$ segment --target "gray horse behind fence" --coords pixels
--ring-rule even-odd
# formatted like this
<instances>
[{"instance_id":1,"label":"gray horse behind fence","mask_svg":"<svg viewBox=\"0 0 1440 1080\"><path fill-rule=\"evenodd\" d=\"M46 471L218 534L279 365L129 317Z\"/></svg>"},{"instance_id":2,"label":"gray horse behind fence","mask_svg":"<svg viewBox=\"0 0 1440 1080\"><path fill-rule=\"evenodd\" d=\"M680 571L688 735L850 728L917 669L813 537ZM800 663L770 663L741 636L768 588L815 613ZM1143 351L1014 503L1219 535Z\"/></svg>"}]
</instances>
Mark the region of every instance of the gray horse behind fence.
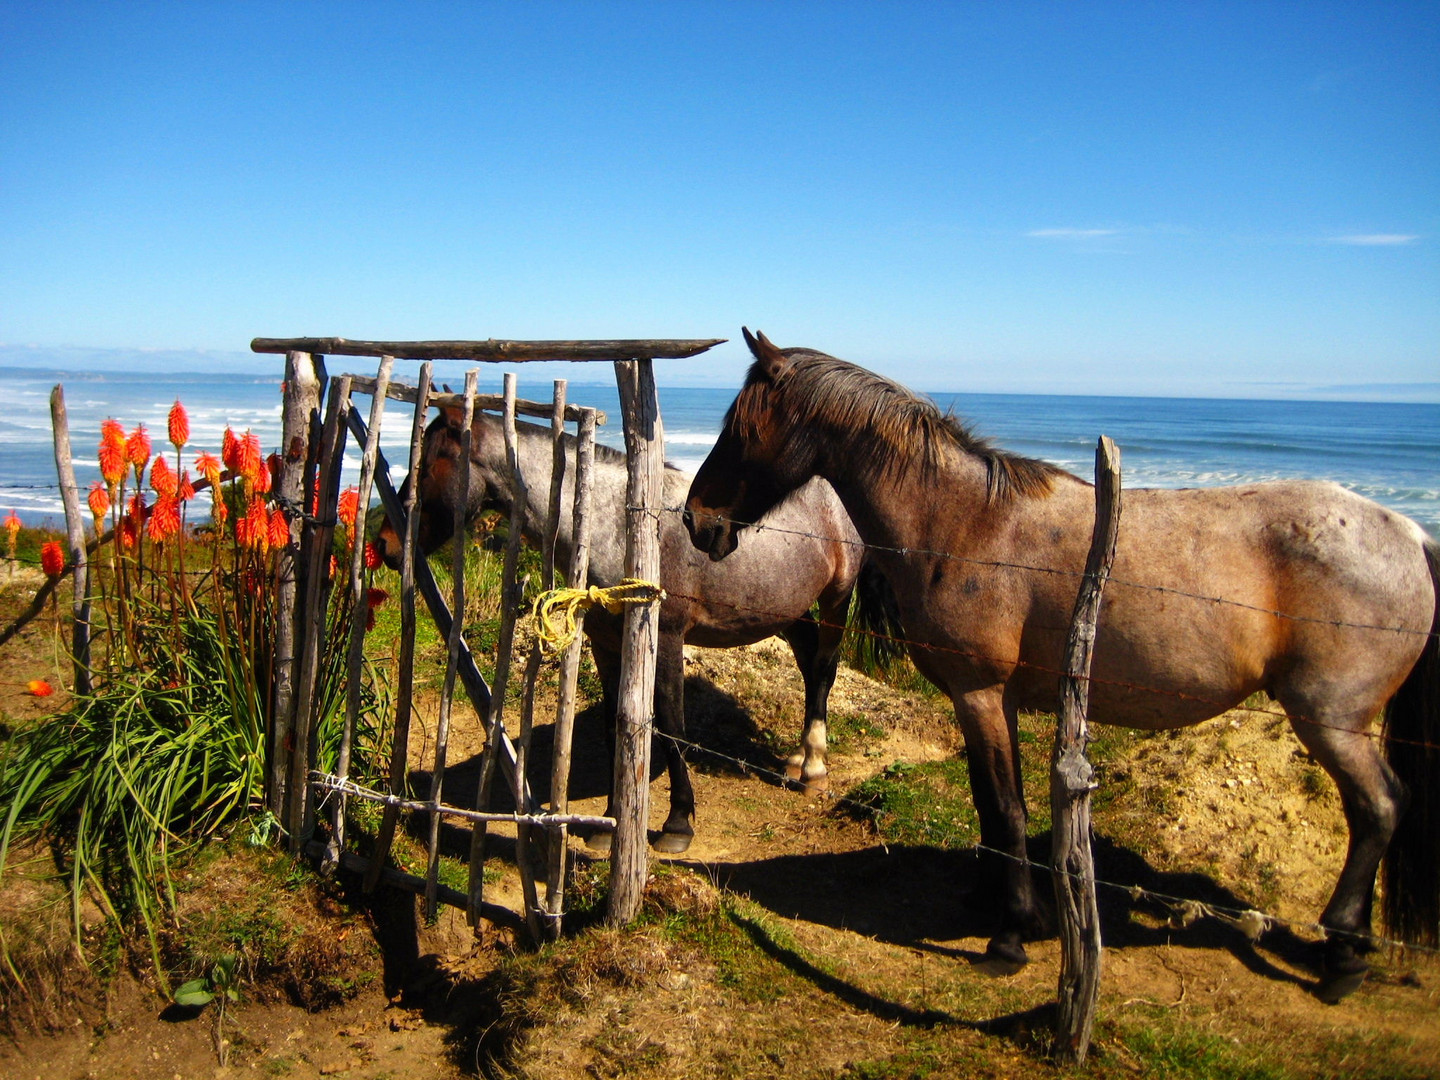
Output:
<instances>
[{"instance_id":1,"label":"gray horse behind fence","mask_svg":"<svg viewBox=\"0 0 1440 1080\"><path fill-rule=\"evenodd\" d=\"M686 850L693 836L694 795L679 738L685 736L683 644L725 649L750 644L780 633L793 650L805 684L805 718L800 751L790 759L786 772L813 790L826 786L826 712L850 601L863 565L859 538L829 484L819 480L803 485L765 519L774 528L756 531L725 564L717 564L695 550L676 511L691 484L689 475L667 466L661 516L661 584L668 596L661 605L655 695L656 724L666 759L671 789L670 812L654 847L669 854ZM420 550L428 556L453 535L454 470L460 457L462 413L448 408L426 428L420 473ZM609 588L624 578L626 465L625 454L597 444L595 454L588 584ZM501 421L493 415L478 414L473 421L468 518L487 508L510 512L512 500ZM527 490L523 532L535 542L547 513L553 465L550 428L521 422L516 424L519 465ZM621 618L596 605L584 619L604 693L607 737L612 738L618 686ZM884 620L882 584L871 570L861 594L862 618ZM557 564L568 565L573 541L572 515L562 511L557 532ZM576 439L566 434L562 506L572 506ZM376 543L391 568L399 566L400 542L392 523L386 522Z\"/></svg>"},{"instance_id":2,"label":"gray horse behind fence","mask_svg":"<svg viewBox=\"0 0 1440 1080\"><path fill-rule=\"evenodd\" d=\"M1089 693L1095 720L1150 730L1197 724L1263 690L1283 706L1302 744L1337 782L1350 832L1350 848L1321 922L1327 931L1320 996L1336 1001L1364 979L1376 868L1386 859L1383 913L1392 934L1433 946L1440 931L1440 661L1436 637L1440 547L1414 523L1333 483L1288 482L1207 489L1125 491L1113 573L1100 615ZM686 501L693 542L716 559L727 559L746 527L815 476L829 479L891 587L916 666L951 697L964 738L982 835L1002 884L1004 914L987 950L992 970L1013 970L1026 961L1022 940L1042 925L1028 865L1016 728L1019 709L1055 709L1062 651L1094 524L1093 487L1052 465L1000 451L898 384L819 352L779 348L745 333L756 360ZM1386 756L1377 749L1371 721L1383 712Z\"/></svg>"}]
</instances>

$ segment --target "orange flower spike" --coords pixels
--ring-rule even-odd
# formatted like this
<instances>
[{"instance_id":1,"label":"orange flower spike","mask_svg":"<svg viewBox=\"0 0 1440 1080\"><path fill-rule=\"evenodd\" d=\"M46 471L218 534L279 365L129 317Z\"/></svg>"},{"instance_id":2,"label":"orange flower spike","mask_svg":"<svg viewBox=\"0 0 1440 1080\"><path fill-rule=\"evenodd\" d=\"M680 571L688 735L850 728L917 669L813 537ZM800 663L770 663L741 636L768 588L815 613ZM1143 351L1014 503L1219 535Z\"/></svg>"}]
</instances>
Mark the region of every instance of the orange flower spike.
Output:
<instances>
[{"instance_id":1,"label":"orange flower spike","mask_svg":"<svg viewBox=\"0 0 1440 1080\"><path fill-rule=\"evenodd\" d=\"M277 506L270 515L268 541L270 549L280 549L286 547L290 541L290 527L283 511Z\"/></svg>"},{"instance_id":2,"label":"orange flower spike","mask_svg":"<svg viewBox=\"0 0 1440 1080\"><path fill-rule=\"evenodd\" d=\"M139 424L126 440L126 458L129 464L134 465L138 471L143 471L150 458L152 450L150 438L144 424Z\"/></svg>"},{"instance_id":3,"label":"orange flower spike","mask_svg":"<svg viewBox=\"0 0 1440 1080\"><path fill-rule=\"evenodd\" d=\"M257 498L252 499L245 518L249 546L263 552L267 550L269 545L269 516L263 499ZM237 522L237 534L240 527Z\"/></svg>"},{"instance_id":4,"label":"orange flower spike","mask_svg":"<svg viewBox=\"0 0 1440 1080\"><path fill-rule=\"evenodd\" d=\"M22 523L15 511L12 509L5 519L4 523L8 536L8 541L12 557L18 533L22 527Z\"/></svg>"},{"instance_id":5,"label":"orange flower spike","mask_svg":"<svg viewBox=\"0 0 1440 1080\"><path fill-rule=\"evenodd\" d=\"M182 502L187 502L192 500L196 497L196 492L191 480L189 470L184 470L181 475L178 486L177 495Z\"/></svg>"},{"instance_id":6,"label":"orange flower spike","mask_svg":"<svg viewBox=\"0 0 1440 1080\"><path fill-rule=\"evenodd\" d=\"M178 478L167 462L163 455L157 455L151 470L151 486L157 494L163 497L176 497L178 490Z\"/></svg>"},{"instance_id":7,"label":"orange flower spike","mask_svg":"<svg viewBox=\"0 0 1440 1080\"><path fill-rule=\"evenodd\" d=\"M222 452L221 456L225 467L233 472L238 472L238 461L239 441L231 428L227 425L225 429L222 441Z\"/></svg>"},{"instance_id":8,"label":"orange flower spike","mask_svg":"<svg viewBox=\"0 0 1440 1080\"><path fill-rule=\"evenodd\" d=\"M38 697L46 697L51 696L54 692L53 687L44 679L33 679L28 681L27 686L26 693Z\"/></svg>"},{"instance_id":9,"label":"orange flower spike","mask_svg":"<svg viewBox=\"0 0 1440 1080\"><path fill-rule=\"evenodd\" d=\"M177 454L189 441L190 431L188 413L177 398L168 415L168 429L169 441L177 448Z\"/></svg>"},{"instance_id":10,"label":"orange flower spike","mask_svg":"<svg viewBox=\"0 0 1440 1080\"><path fill-rule=\"evenodd\" d=\"M261 483L258 476L264 467L264 456L259 436L248 429L240 439L237 454L237 471L257 485Z\"/></svg>"},{"instance_id":11,"label":"orange flower spike","mask_svg":"<svg viewBox=\"0 0 1440 1080\"><path fill-rule=\"evenodd\" d=\"M147 530L147 534L153 542L163 542L180 531L179 500L172 495L162 495L157 501L150 515Z\"/></svg>"},{"instance_id":12,"label":"orange flower spike","mask_svg":"<svg viewBox=\"0 0 1440 1080\"><path fill-rule=\"evenodd\" d=\"M141 535L147 516L145 499L143 493L137 491L130 499L126 513L126 519L129 524L132 538L137 539Z\"/></svg>"},{"instance_id":13,"label":"orange flower spike","mask_svg":"<svg viewBox=\"0 0 1440 1080\"><path fill-rule=\"evenodd\" d=\"M64 551L59 542L51 540L42 545L40 556L42 569L48 578L59 578L64 572L66 560Z\"/></svg>"},{"instance_id":14,"label":"orange flower spike","mask_svg":"<svg viewBox=\"0 0 1440 1080\"><path fill-rule=\"evenodd\" d=\"M267 464L262 461L251 477L253 491L257 494L268 494L273 488L273 475Z\"/></svg>"},{"instance_id":15,"label":"orange flower spike","mask_svg":"<svg viewBox=\"0 0 1440 1080\"><path fill-rule=\"evenodd\" d=\"M354 526L358 512L358 490L352 486L341 493L338 500L337 515L339 521L348 527Z\"/></svg>"},{"instance_id":16,"label":"orange flower spike","mask_svg":"<svg viewBox=\"0 0 1440 1080\"><path fill-rule=\"evenodd\" d=\"M367 591L367 606L372 610L382 605L389 598L389 594L385 589L371 587Z\"/></svg>"},{"instance_id":17,"label":"orange flower spike","mask_svg":"<svg viewBox=\"0 0 1440 1080\"><path fill-rule=\"evenodd\" d=\"M220 480L221 461L207 452L203 452L197 456L194 464L198 472L211 484L212 488L218 487Z\"/></svg>"},{"instance_id":18,"label":"orange flower spike","mask_svg":"<svg viewBox=\"0 0 1440 1080\"><path fill-rule=\"evenodd\" d=\"M123 428L118 421L107 419L102 424L102 434L98 450L98 458L102 475L107 484L112 487L122 479L127 465L126 450L127 441Z\"/></svg>"},{"instance_id":19,"label":"orange flower spike","mask_svg":"<svg viewBox=\"0 0 1440 1080\"><path fill-rule=\"evenodd\" d=\"M128 516L120 522L120 539L122 547L128 549L135 547L137 536L137 530L134 521Z\"/></svg>"},{"instance_id":20,"label":"orange flower spike","mask_svg":"<svg viewBox=\"0 0 1440 1080\"><path fill-rule=\"evenodd\" d=\"M87 501L93 516L98 519L103 518L110 508L110 499L107 488L102 482L96 481L92 485Z\"/></svg>"},{"instance_id":21,"label":"orange flower spike","mask_svg":"<svg viewBox=\"0 0 1440 1080\"><path fill-rule=\"evenodd\" d=\"M364 564L367 570L377 570L384 564L376 545L371 542L367 542L364 547Z\"/></svg>"}]
</instances>

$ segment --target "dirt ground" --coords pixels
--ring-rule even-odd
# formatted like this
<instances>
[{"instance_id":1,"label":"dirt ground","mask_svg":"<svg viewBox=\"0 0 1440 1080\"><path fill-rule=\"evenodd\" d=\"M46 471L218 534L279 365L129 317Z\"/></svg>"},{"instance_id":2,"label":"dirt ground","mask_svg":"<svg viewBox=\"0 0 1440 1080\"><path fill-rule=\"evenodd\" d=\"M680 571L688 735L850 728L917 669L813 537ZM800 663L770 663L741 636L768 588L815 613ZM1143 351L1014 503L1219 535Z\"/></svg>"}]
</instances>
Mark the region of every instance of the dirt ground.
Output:
<instances>
[{"instance_id":1,"label":"dirt ground","mask_svg":"<svg viewBox=\"0 0 1440 1080\"><path fill-rule=\"evenodd\" d=\"M564 1003L516 1040L506 1068L527 1076L1029 1076L1043 1069L1028 1032L1045 1026L1059 971L1055 940L1032 943L1030 965L1009 979L991 979L974 966L985 946L989 919L973 853L881 844L872 826L836 810L833 799L787 789L770 771L798 732L802 709L799 677L783 645L775 640L743 651L691 651L687 659L690 732L715 754L691 752L699 813L693 846L669 864L694 876L694 904L722 889L733 895L747 933L779 962L774 999L747 997L701 951L678 949L647 930L596 941L615 950L617 976L576 981ZM1134 1017L1181 1014L1196 1032L1246 1046L1296 1049L1349 1038L1360 1061L1373 1065L1375 1045L1412 1075L1440 1074L1440 965L1433 957L1379 954L1370 980L1341 1006L1325 1006L1314 996L1314 920L1345 853L1345 833L1330 783L1319 784L1281 717L1239 711L1186 732L1146 739L1107 769L1127 792L1096 817L1098 874L1105 880L1227 908L1257 907L1294 923L1274 926L1254 945L1237 926L1112 887L1101 891L1106 952L1093 1075L1160 1075L1131 1055L1113 1033ZM476 1075L498 1017L485 979L511 947L501 932L477 939L454 912L427 927L406 900L399 931L371 910L362 925L385 947L384 976L346 1003L315 1012L251 993L230 1011L227 1066L219 1065L212 1012L180 1016L139 979L122 974L106 995L81 995L60 1030L0 1045L0 1075L28 1080L346 1076L371 1080ZM845 792L895 761L933 762L958 750L941 700L898 692L843 668L830 703L832 716L861 717L884 732L832 752L830 793ZM0 650L3 722L14 726L53 708L22 693L54 653L42 619ZM582 718L571 797L575 811L604 810L603 736ZM468 791L478 733L460 723L452 740L449 791ZM668 787L660 775L651 788L652 828L664 818ZM434 702L423 700L414 750L426 753ZM488 898L519 906L515 875L509 871ZM536 732L536 769L548 768L548 726ZM1312 1074L1349 1075L1338 1058ZM1132 837L1154 837L1142 852Z\"/></svg>"}]
</instances>

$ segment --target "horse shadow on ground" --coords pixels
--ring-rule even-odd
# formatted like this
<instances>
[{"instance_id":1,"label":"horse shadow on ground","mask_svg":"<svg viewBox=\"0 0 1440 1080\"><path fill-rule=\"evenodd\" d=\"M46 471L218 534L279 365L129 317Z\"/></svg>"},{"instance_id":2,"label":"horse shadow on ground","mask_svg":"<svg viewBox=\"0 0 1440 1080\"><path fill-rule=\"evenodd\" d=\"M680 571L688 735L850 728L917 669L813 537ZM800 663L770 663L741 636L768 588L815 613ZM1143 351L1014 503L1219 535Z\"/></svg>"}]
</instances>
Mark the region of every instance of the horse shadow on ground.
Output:
<instances>
[{"instance_id":1,"label":"horse shadow on ground","mask_svg":"<svg viewBox=\"0 0 1440 1080\"><path fill-rule=\"evenodd\" d=\"M787 785L780 772L783 763L748 710L735 698L700 676L686 678L686 741L695 744L683 750L691 771L723 776L751 776L778 787ZM572 761L568 794L572 801L606 796L610 789L612 767L605 737L603 709L597 704L577 713L572 744ZM533 797L542 804L550 803L554 734L553 722L534 727L526 772ZM462 809L475 809L482 760L479 754L447 765L443 780L443 803ZM458 819L445 819L441 831L441 852L451 857L468 858L471 827ZM507 778L498 768L492 784L489 810L499 813L513 813L516 804ZM410 790L428 798L434 771L417 767L409 772ZM408 815L406 829L421 843L428 841L428 817L419 812ZM656 780L666 772L661 735L652 741L651 778ZM492 854L513 860L513 840L498 835L492 839ZM588 836L586 828L578 827L575 835Z\"/></svg>"},{"instance_id":2,"label":"horse shadow on ground","mask_svg":"<svg viewBox=\"0 0 1440 1080\"><path fill-rule=\"evenodd\" d=\"M744 863L673 862L706 874L720 886L744 896L777 915L854 932L890 944L983 965L984 953L948 943L964 938L987 938L997 927L999 888L990 884L994 874L977 851L879 844L859 850L781 856ZM1204 873L1160 871L1132 850L1097 835L1093 847L1096 865L1102 936L1106 947L1174 946L1228 951L1256 975L1315 991L1319 982L1296 975L1293 969L1320 972L1321 945L1297 936L1289 927L1271 926L1255 944L1238 927L1209 917L1180 924L1186 909L1172 897L1239 913L1251 905ZM1035 891L1047 905L1048 935L1054 936L1053 889L1048 869L1032 869ZM1042 868L1050 855L1050 833L1030 838L1028 856ZM786 963L799 973L813 966L797 954Z\"/></svg>"}]
</instances>

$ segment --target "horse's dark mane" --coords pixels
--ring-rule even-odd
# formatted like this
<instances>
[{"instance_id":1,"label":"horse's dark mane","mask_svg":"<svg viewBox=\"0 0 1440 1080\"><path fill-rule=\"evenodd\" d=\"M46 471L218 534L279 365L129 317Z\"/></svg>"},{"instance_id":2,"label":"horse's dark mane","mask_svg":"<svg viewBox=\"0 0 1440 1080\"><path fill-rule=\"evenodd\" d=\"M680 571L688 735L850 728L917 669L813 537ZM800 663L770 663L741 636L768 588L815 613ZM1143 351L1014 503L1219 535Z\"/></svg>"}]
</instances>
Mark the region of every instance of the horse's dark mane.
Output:
<instances>
[{"instance_id":1,"label":"horse's dark mane","mask_svg":"<svg viewBox=\"0 0 1440 1080\"><path fill-rule=\"evenodd\" d=\"M927 473L935 468L938 448L947 445L980 460L986 468L988 501L1003 502L1019 496L1038 497L1050 493L1055 477L1068 474L1053 464L1002 450L976 434L953 413L942 413L933 402L882 376L826 354L806 349L785 349L783 354L792 361L775 382L775 393L783 396L787 413L799 424L816 423L851 434L863 443L862 461L882 474L918 460ZM758 360L747 377L746 388L767 378ZM743 395L735 403L741 410Z\"/></svg>"}]
</instances>

